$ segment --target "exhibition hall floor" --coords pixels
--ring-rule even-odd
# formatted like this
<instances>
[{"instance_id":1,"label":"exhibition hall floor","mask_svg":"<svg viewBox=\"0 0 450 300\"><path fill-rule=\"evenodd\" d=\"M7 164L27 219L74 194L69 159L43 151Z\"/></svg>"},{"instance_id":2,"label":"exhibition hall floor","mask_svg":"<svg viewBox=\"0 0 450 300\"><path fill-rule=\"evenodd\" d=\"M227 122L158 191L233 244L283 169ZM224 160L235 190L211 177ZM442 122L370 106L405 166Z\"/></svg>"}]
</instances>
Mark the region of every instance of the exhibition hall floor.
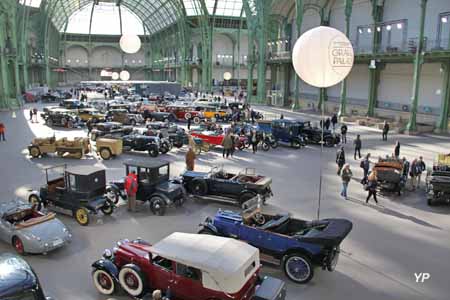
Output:
<instances>
[{"instance_id":1,"label":"exhibition hall floor","mask_svg":"<svg viewBox=\"0 0 450 300\"><path fill-rule=\"evenodd\" d=\"M269 266L263 266L263 273L286 280L288 290L287 300L307 299L311 300L340 299L377 300L384 299L401 300L448 299L450 291L449 283L450 257L450 206L427 207L422 179L422 189L399 196L393 195L379 196L379 206L372 202L367 206L364 201L366 194L359 181L362 175L358 160L353 160L352 141L356 134L361 134L363 143L363 154L370 152L374 161L381 155L392 154L396 138L402 143L401 154L411 160L422 155L429 167L439 152L449 152L450 140L448 136L390 136L387 142L381 141L381 131L349 125L348 143L345 147L356 180L351 181L349 188L350 199L346 201L339 196L341 184L340 177L336 176L335 148L325 149L322 156L323 178L320 218L336 217L350 219L353 223L353 229L341 246L342 252L335 272L316 270L314 279L308 285L297 285L289 281L279 269ZM47 255L29 255L25 257L37 273L47 294L59 300L99 300L108 298L99 294L92 284L90 264L99 258L105 248L111 248L118 239L140 237L153 243L176 231L196 233L199 223L219 209L236 209L236 207L215 203L205 203L188 201L183 207L169 209L164 217L154 216L146 206L140 206L138 213L130 214L122 205L111 217L101 216L84 228L69 216L57 215L73 232L73 243ZM237 151L233 159L223 160L220 149L201 154L196 161L196 170L206 170L215 165L222 165L233 172L248 167L256 168L257 172L273 178L272 187L274 194L264 209L273 212L289 212L296 217L304 219L313 219L317 217L320 158L320 147L311 145L299 150L282 147L265 152ZM122 178L125 174L122 162L128 158L152 159L145 153L126 154L109 161L103 161L92 155L80 160L53 158L30 159L26 146L36 136L52 136L52 131L41 122L35 125L27 121L28 112L27 108L12 119L11 112L0 112L0 119L6 126L6 142L0 142L0 176L1 180L0 201L7 201L13 197L24 196L29 188L37 188L45 182L44 167L65 163L69 165L94 165L107 167L107 180ZM159 157L171 162L171 176L177 176L184 170L186 146ZM261 106L258 110L279 114L283 113L286 118L318 119L316 117ZM86 136L85 129L55 129L56 137ZM432 277L424 282L416 282L415 273L429 273ZM11 245L1 242L0 252L13 252ZM122 294L109 299L131 299Z\"/></svg>"}]
</instances>

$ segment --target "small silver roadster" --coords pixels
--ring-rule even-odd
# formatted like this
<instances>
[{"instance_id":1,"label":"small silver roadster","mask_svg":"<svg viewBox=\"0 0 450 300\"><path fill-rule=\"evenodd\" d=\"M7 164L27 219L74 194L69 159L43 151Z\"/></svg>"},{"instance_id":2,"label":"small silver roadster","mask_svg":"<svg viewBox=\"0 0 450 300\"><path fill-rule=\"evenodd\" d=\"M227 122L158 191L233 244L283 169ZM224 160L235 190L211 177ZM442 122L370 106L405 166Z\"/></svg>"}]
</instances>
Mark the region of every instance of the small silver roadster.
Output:
<instances>
[{"instance_id":1,"label":"small silver roadster","mask_svg":"<svg viewBox=\"0 0 450 300\"><path fill-rule=\"evenodd\" d=\"M45 213L37 211L35 207L19 199L8 202L0 203L0 239L7 243L11 244L19 254L33 253L34 254L47 253L71 242L72 235L63 223L57 219L54 213Z\"/></svg>"}]
</instances>

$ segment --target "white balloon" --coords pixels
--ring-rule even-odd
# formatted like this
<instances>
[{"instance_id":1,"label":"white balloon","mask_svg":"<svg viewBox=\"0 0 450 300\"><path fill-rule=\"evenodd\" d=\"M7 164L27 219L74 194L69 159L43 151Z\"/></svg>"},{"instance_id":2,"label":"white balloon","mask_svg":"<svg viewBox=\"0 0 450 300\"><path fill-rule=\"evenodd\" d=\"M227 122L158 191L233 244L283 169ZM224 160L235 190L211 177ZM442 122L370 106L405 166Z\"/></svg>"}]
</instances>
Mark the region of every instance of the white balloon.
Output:
<instances>
[{"instance_id":1,"label":"white balloon","mask_svg":"<svg viewBox=\"0 0 450 300\"><path fill-rule=\"evenodd\" d=\"M141 47L141 41L138 35L122 35L119 42L120 46L121 49L125 52L129 54L133 54L137 52L138 52Z\"/></svg>"},{"instance_id":2,"label":"white balloon","mask_svg":"<svg viewBox=\"0 0 450 300\"><path fill-rule=\"evenodd\" d=\"M113 72L112 75L112 80L118 80L119 78L119 73L115 72Z\"/></svg>"},{"instance_id":3,"label":"white balloon","mask_svg":"<svg viewBox=\"0 0 450 300\"><path fill-rule=\"evenodd\" d=\"M120 76L119 74L121 80L124 81L128 81L130 78L130 73L128 71L124 70L120 72Z\"/></svg>"},{"instance_id":4,"label":"white balloon","mask_svg":"<svg viewBox=\"0 0 450 300\"><path fill-rule=\"evenodd\" d=\"M321 88L329 87L335 85L345 79L350 72L354 62L354 52L351 43L343 33L331 27L323 26L319 26L306 32L297 40L293 49L292 56L293 67L300 78L310 85Z\"/></svg>"},{"instance_id":5,"label":"white balloon","mask_svg":"<svg viewBox=\"0 0 450 300\"><path fill-rule=\"evenodd\" d=\"M232 78L232 74L229 72L225 72L223 75L224 80L230 80Z\"/></svg>"}]
</instances>

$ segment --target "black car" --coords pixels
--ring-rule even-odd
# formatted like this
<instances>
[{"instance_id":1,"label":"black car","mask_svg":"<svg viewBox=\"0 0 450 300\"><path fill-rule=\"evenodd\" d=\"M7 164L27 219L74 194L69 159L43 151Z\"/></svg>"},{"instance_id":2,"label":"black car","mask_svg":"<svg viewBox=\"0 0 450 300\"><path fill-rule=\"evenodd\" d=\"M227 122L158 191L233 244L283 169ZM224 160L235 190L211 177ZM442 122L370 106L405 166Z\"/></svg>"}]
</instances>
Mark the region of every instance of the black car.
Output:
<instances>
[{"instance_id":1,"label":"black car","mask_svg":"<svg viewBox=\"0 0 450 300\"><path fill-rule=\"evenodd\" d=\"M106 114L106 118L108 121L117 122L121 123L121 124L134 126L137 124L143 123L144 119L143 119L142 115L129 113L129 111L125 109L110 109Z\"/></svg>"},{"instance_id":2,"label":"black car","mask_svg":"<svg viewBox=\"0 0 450 300\"><path fill-rule=\"evenodd\" d=\"M427 172L426 182L427 202L430 207L439 203L445 204L450 204L450 166L434 166L433 169Z\"/></svg>"},{"instance_id":3,"label":"black car","mask_svg":"<svg viewBox=\"0 0 450 300\"><path fill-rule=\"evenodd\" d=\"M173 122L177 121L176 115L172 113L168 112L152 112L148 110L145 110L143 114L143 116L145 120L149 119L153 121L160 121L165 122L170 121L168 122Z\"/></svg>"},{"instance_id":4,"label":"black car","mask_svg":"<svg viewBox=\"0 0 450 300\"><path fill-rule=\"evenodd\" d=\"M45 120L45 124L50 127L56 126L70 128L78 127L81 123L81 119L77 116L75 112L65 109L53 108L51 109L44 110L44 113L41 114L41 117Z\"/></svg>"},{"instance_id":5,"label":"black car","mask_svg":"<svg viewBox=\"0 0 450 300\"><path fill-rule=\"evenodd\" d=\"M146 127L155 133L159 131L167 138L168 138L172 145L178 148L180 148L188 142L188 137L186 131L182 128L173 123L161 122L151 122L146 125Z\"/></svg>"},{"instance_id":6,"label":"black car","mask_svg":"<svg viewBox=\"0 0 450 300\"><path fill-rule=\"evenodd\" d=\"M101 123L97 123L92 130L90 136L91 140L94 141L99 137L115 138L119 138L125 135L126 135L130 134L133 130L133 126L124 126L120 123L116 122L103 122Z\"/></svg>"},{"instance_id":7,"label":"black car","mask_svg":"<svg viewBox=\"0 0 450 300\"><path fill-rule=\"evenodd\" d=\"M170 166L169 162L158 160L150 160L144 161L128 160L124 162L126 175L130 174L133 170L137 176L138 186L136 197L137 200L146 201L150 202L150 208L155 215L164 215L167 207L174 206L180 206L184 203L186 195L182 184L174 180L170 180ZM126 193L124 189L124 181L118 181L116 182L112 182L108 188L108 194L117 203L120 198L127 199Z\"/></svg>"},{"instance_id":8,"label":"black car","mask_svg":"<svg viewBox=\"0 0 450 300\"><path fill-rule=\"evenodd\" d=\"M264 203L272 194L271 188L272 178L255 174L254 169L247 169L236 174L226 172L222 169L217 167L213 167L210 172L205 172L187 171L182 174L182 181L187 191L197 197L205 197L205 200L212 200L224 202L229 202L243 206L245 202L259 195Z\"/></svg>"},{"instance_id":9,"label":"black car","mask_svg":"<svg viewBox=\"0 0 450 300\"><path fill-rule=\"evenodd\" d=\"M79 100L73 99L64 99L66 100L62 100L59 105L64 108L69 109L79 109L88 108L89 106L88 104L84 103Z\"/></svg>"},{"instance_id":10,"label":"black car","mask_svg":"<svg viewBox=\"0 0 450 300\"><path fill-rule=\"evenodd\" d=\"M322 139L322 129L312 126L310 121L297 121L299 125L300 130L303 134L305 138L306 143L320 144ZM340 134L334 133L330 130L323 129L323 134L324 146L332 147L340 143Z\"/></svg>"},{"instance_id":11,"label":"black car","mask_svg":"<svg viewBox=\"0 0 450 300\"><path fill-rule=\"evenodd\" d=\"M91 166L80 166L68 168L65 165L45 168L47 184L41 187L39 191L32 191L28 199L30 203L37 205L39 210L42 206L47 207L51 206L68 211L77 221L81 225L85 226L89 224L90 218L90 214L97 214L99 210L106 215L111 215L114 210L114 203L105 196L106 192L106 178L105 169Z\"/></svg>"},{"instance_id":12,"label":"black car","mask_svg":"<svg viewBox=\"0 0 450 300\"><path fill-rule=\"evenodd\" d=\"M132 133L122 137L123 143L123 151L147 151L151 157L157 157L159 154L159 152L166 153L170 150L166 147L161 145L161 142L159 138L155 136L149 136L138 133Z\"/></svg>"},{"instance_id":13,"label":"black car","mask_svg":"<svg viewBox=\"0 0 450 300\"><path fill-rule=\"evenodd\" d=\"M0 299L9 300L51 300L52 298L45 296L42 288L36 274L29 264L21 257L8 253L0 254L0 270L2 270L0 278Z\"/></svg>"}]
</instances>

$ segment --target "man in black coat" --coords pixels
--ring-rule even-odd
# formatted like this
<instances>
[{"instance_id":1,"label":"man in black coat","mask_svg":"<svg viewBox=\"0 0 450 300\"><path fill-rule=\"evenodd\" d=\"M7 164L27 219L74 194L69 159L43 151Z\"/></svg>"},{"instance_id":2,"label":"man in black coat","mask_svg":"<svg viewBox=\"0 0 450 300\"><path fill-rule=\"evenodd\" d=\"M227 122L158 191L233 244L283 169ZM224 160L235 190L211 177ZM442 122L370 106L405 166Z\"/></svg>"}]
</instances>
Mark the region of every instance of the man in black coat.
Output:
<instances>
[{"instance_id":1,"label":"man in black coat","mask_svg":"<svg viewBox=\"0 0 450 300\"><path fill-rule=\"evenodd\" d=\"M389 123L388 125L387 121L384 121L384 123L382 133L382 139L383 141L387 141L388 131L389 133L390 128Z\"/></svg>"},{"instance_id":2,"label":"man in black coat","mask_svg":"<svg viewBox=\"0 0 450 300\"><path fill-rule=\"evenodd\" d=\"M347 125L344 122L341 126L341 131L342 143L346 143L345 144L347 143L346 136L348 129Z\"/></svg>"},{"instance_id":3,"label":"man in black coat","mask_svg":"<svg viewBox=\"0 0 450 300\"><path fill-rule=\"evenodd\" d=\"M333 128L333 132L335 129L335 127L338 122L338 119L336 113L334 114L333 115L331 119L332 126Z\"/></svg>"},{"instance_id":4,"label":"man in black coat","mask_svg":"<svg viewBox=\"0 0 450 300\"><path fill-rule=\"evenodd\" d=\"M345 159L345 154L344 147L340 147L342 148L337 152L336 158L336 162L338 166L338 169L337 174L340 175L341 173L342 168L344 165L346 160Z\"/></svg>"},{"instance_id":5,"label":"man in black coat","mask_svg":"<svg viewBox=\"0 0 450 300\"><path fill-rule=\"evenodd\" d=\"M360 138L360 137L359 133L353 143L355 147L354 152L354 158L356 161L356 156L358 152L359 159L361 159L361 152L362 142Z\"/></svg>"}]
</instances>

